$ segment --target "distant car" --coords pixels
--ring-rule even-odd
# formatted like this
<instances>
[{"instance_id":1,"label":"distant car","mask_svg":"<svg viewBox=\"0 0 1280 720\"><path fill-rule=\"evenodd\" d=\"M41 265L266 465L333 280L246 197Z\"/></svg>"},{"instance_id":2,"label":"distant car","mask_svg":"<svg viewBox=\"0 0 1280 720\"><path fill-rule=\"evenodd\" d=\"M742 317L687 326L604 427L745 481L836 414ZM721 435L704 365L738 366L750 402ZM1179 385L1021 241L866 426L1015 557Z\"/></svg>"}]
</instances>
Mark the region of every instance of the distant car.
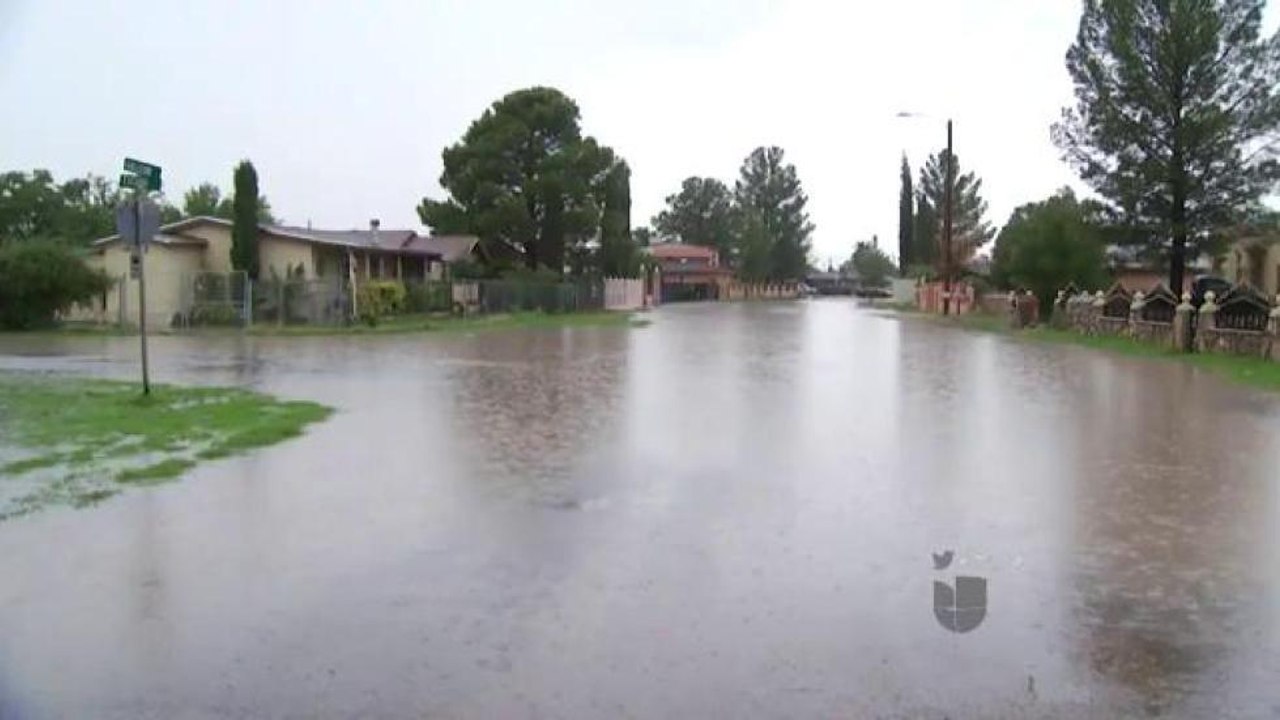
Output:
<instances>
[{"instance_id":1,"label":"distant car","mask_svg":"<svg viewBox=\"0 0 1280 720\"><path fill-rule=\"evenodd\" d=\"M1202 276L1193 282L1191 288L1191 304L1198 309L1204 302L1207 293L1212 291L1217 299L1221 299L1232 287L1230 283L1223 278L1212 276Z\"/></svg>"},{"instance_id":2,"label":"distant car","mask_svg":"<svg viewBox=\"0 0 1280 720\"><path fill-rule=\"evenodd\" d=\"M885 288L864 287L855 291L855 295L860 298L867 299L885 299L893 296L891 291Z\"/></svg>"}]
</instances>

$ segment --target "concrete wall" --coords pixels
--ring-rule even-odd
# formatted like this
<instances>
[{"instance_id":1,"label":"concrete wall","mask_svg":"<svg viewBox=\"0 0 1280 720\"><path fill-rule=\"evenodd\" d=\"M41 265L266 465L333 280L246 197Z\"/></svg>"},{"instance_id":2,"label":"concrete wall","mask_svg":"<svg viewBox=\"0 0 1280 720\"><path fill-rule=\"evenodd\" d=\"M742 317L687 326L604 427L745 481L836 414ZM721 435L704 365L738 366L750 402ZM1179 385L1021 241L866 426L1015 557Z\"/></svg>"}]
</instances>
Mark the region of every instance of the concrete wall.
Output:
<instances>
[{"instance_id":1,"label":"concrete wall","mask_svg":"<svg viewBox=\"0 0 1280 720\"><path fill-rule=\"evenodd\" d=\"M302 266L304 279L315 278L314 244L310 243L263 234L258 238L259 262L259 279L269 279L274 275L284 279L292 269Z\"/></svg>"},{"instance_id":2,"label":"concrete wall","mask_svg":"<svg viewBox=\"0 0 1280 720\"><path fill-rule=\"evenodd\" d=\"M149 328L161 329L170 327L174 316L183 308L184 279L203 269L203 247L190 245L162 245L154 242L146 253L144 264L147 288L147 320ZM97 263L118 284L108 292L101 316L101 321L136 326L138 322L139 296L139 282L129 278L130 260L129 248L122 243L113 243L104 250Z\"/></svg>"},{"instance_id":3,"label":"concrete wall","mask_svg":"<svg viewBox=\"0 0 1280 720\"><path fill-rule=\"evenodd\" d=\"M606 278L604 286L604 309L609 310L635 310L644 307L645 301L644 285L642 280L638 278Z\"/></svg>"},{"instance_id":4,"label":"concrete wall","mask_svg":"<svg viewBox=\"0 0 1280 720\"><path fill-rule=\"evenodd\" d=\"M231 256L231 229L223 226L208 223L194 226L183 231L184 235L201 238L206 244L203 250L200 269L213 272L228 272L232 271Z\"/></svg>"},{"instance_id":5,"label":"concrete wall","mask_svg":"<svg viewBox=\"0 0 1280 720\"><path fill-rule=\"evenodd\" d=\"M891 302L900 304L916 302L916 290L917 280L912 278L894 278L890 280L892 297Z\"/></svg>"}]
</instances>

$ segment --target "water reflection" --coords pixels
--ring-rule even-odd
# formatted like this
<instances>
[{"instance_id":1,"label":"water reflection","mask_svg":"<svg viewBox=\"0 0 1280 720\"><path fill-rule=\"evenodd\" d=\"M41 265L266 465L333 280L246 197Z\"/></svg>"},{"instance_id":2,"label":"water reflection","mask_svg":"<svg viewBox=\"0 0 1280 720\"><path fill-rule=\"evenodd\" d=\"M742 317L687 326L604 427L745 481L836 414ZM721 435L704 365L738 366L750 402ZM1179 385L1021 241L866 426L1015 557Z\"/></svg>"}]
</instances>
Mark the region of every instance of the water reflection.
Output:
<instances>
[{"instance_id":1,"label":"water reflection","mask_svg":"<svg viewBox=\"0 0 1280 720\"><path fill-rule=\"evenodd\" d=\"M650 327L355 338L161 337L153 345L161 381L240 384L335 405L339 412L297 441L202 467L180 484L124 494L90 511L52 511L0 526L0 715L126 717L182 714L501 717L846 716L972 717L1263 716L1274 712L1280 618L1277 403L1174 363L1154 364L885 317L844 302L671 306L654 313ZM133 377L134 338L0 338L0 365ZM932 583L963 574L989 579L989 613L977 630L959 637L940 628L932 611ZM956 552L946 572L934 570L931 552Z\"/></svg>"}]
</instances>

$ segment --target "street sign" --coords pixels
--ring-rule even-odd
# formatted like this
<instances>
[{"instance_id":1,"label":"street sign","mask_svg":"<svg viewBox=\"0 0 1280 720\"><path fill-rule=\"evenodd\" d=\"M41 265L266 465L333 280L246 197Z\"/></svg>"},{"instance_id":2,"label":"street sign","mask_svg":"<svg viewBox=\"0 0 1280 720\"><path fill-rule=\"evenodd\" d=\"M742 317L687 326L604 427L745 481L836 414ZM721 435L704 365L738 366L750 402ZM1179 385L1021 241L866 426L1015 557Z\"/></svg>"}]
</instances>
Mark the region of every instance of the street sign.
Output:
<instances>
[{"instance_id":1,"label":"street sign","mask_svg":"<svg viewBox=\"0 0 1280 720\"><path fill-rule=\"evenodd\" d=\"M127 172L132 173L144 179L146 184L146 189L153 191L160 191L162 182L162 168L148 163L131 158L124 159L123 169Z\"/></svg>"},{"instance_id":2,"label":"street sign","mask_svg":"<svg viewBox=\"0 0 1280 720\"><path fill-rule=\"evenodd\" d=\"M132 174L124 173L119 176L119 186L123 189L137 189L141 187L145 189L146 181L144 178Z\"/></svg>"}]
</instances>

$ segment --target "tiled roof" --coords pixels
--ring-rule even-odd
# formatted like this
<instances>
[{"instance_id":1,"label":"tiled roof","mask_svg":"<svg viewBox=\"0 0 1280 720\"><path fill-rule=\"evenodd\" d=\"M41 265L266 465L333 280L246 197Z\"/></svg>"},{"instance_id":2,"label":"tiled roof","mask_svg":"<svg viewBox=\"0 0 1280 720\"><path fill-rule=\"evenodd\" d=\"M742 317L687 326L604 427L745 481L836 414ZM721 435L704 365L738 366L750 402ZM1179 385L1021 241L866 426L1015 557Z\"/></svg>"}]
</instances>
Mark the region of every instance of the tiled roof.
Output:
<instances>
[{"instance_id":1,"label":"tiled roof","mask_svg":"<svg viewBox=\"0 0 1280 720\"><path fill-rule=\"evenodd\" d=\"M665 243L649 246L649 252L655 257L661 259L696 258L715 258L719 255L714 248L678 243Z\"/></svg>"}]
</instances>

